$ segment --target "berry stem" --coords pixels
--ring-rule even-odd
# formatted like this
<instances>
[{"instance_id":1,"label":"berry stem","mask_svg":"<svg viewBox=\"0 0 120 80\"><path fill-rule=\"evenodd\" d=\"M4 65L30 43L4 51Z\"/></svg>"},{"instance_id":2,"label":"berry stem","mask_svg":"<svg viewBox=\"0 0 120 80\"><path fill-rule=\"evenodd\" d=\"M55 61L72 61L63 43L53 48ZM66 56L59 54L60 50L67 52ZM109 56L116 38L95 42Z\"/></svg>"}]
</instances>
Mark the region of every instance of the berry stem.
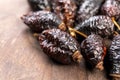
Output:
<instances>
[{"instance_id":1,"label":"berry stem","mask_svg":"<svg viewBox=\"0 0 120 80\"><path fill-rule=\"evenodd\" d=\"M76 38L76 36L75 31L71 30L71 27L68 28L71 36Z\"/></svg>"},{"instance_id":2,"label":"berry stem","mask_svg":"<svg viewBox=\"0 0 120 80\"><path fill-rule=\"evenodd\" d=\"M116 22L114 17L112 17L112 20L113 22L120 31L120 27L117 22Z\"/></svg>"},{"instance_id":3,"label":"berry stem","mask_svg":"<svg viewBox=\"0 0 120 80\"><path fill-rule=\"evenodd\" d=\"M82 56L79 51L75 51L72 56L73 60L74 61L80 63L80 62L82 58Z\"/></svg>"},{"instance_id":4,"label":"berry stem","mask_svg":"<svg viewBox=\"0 0 120 80\"><path fill-rule=\"evenodd\" d=\"M66 29L66 27L64 22L63 22L59 25L59 29L63 30L64 32Z\"/></svg>"},{"instance_id":5,"label":"berry stem","mask_svg":"<svg viewBox=\"0 0 120 80\"><path fill-rule=\"evenodd\" d=\"M99 62L96 66L96 68L100 70L101 72L104 68L103 65L103 61Z\"/></svg>"},{"instance_id":6,"label":"berry stem","mask_svg":"<svg viewBox=\"0 0 120 80\"><path fill-rule=\"evenodd\" d=\"M70 31L73 31L86 38L87 38L87 35L74 29L73 28L69 28Z\"/></svg>"},{"instance_id":7,"label":"berry stem","mask_svg":"<svg viewBox=\"0 0 120 80\"><path fill-rule=\"evenodd\" d=\"M115 35L119 35L119 33L115 31L114 32Z\"/></svg>"},{"instance_id":8,"label":"berry stem","mask_svg":"<svg viewBox=\"0 0 120 80\"><path fill-rule=\"evenodd\" d=\"M39 39L39 34L37 33L33 33L33 35L38 41Z\"/></svg>"},{"instance_id":9,"label":"berry stem","mask_svg":"<svg viewBox=\"0 0 120 80\"><path fill-rule=\"evenodd\" d=\"M40 35L38 33L34 33L33 35L34 37L38 37Z\"/></svg>"}]
</instances>

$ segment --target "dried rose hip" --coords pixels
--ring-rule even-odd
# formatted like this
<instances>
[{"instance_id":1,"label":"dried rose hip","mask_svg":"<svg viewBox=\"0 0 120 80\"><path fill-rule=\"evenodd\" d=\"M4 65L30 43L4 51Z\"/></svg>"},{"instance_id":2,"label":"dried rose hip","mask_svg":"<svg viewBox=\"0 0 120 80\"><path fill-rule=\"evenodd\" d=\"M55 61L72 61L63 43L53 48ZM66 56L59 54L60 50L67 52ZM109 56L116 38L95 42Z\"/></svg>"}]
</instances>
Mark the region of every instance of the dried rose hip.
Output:
<instances>
[{"instance_id":1,"label":"dried rose hip","mask_svg":"<svg viewBox=\"0 0 120 80\"><path fill-rule=\"evenodd\" d=\"M120 27L116 21L116 18L119 17L120 13L120 1L118 0L106 0L102 7L101 12L105 15L106 15L110 16L113 22L118 29L119 31L120 29Z\"/></svg>"},{"instance_id":2,"label":"dried rose hip","mask_svg":"<svg viewBox=\"0 0 120 80\"><path fill-rule=\"evenodd\" d=\"M92 67L95 67L101 70L103 70L103 60L105 56L106 52L106 47L104 47L103 43L103 39L98 35L92 34L88 36L81 44L81 52L86 61L86 62L90 63Z\"/></svg>"},{"instance_id":3,"label":"dried rose hip","mask_svg":"<svg viewBox=\"0 0 120 80\"><path fill-rule=\"evenodd\" d=\"M63 21L67 24L71 24L72 23L73 25L74 19L73 21L76 11L76 5L74 1L72 0L53 0L52 6L53 12L55 12L58 16L59 14L59 17L63 20L65 20Z\"/></svg>"},{"instance_id":4,"label":"dried rose hip","mask_svg":"<svg viewBox=\"0 0 120 80\"><path fill-rule=\"evenodd\" d=\"M110 76L112 76L114 78L118 78L119 77L120 79L120 35L116 35L118 36L115 36L110 47L109 52L109 59L108 57L109 60L110 65L109 63L110 70Z\"/></svg>"},{"instance_id":5,"label":"dried rose hip","mask_svg":"<svg viewBox=\"0 0 120 80\"><path fill-rule=\"evenodd\" d=\"M41 47L42 48L44 53L46 54L51 58L60 63L65 64L69 64L73 61L78 62L80 61L81 55L79 49L80 51L80 47L74 38L69 35L69 34L65 32L60 30L61 29L47 29L49 30L44 30L39 36L39 40Z\"/></svg>"},{"instance_id":6,"label":"dried rose hip","mask_svg":"<svg viewBox=\"0 0 120 80\"><path fill-rule=\"evenodd\" d=\"M74 0L53 0L52 6L53 12L57 14L64 22L68 28L71 27L73 27L74 23L74 20L76 12L77 7ZM70 34L73 36L75 36L75 33L70 31Z\"/></svg>"},{"instance_id":7,"label":"dried rose hip","mask_svg":"<svg viewBox=\"0 0 120 80\"><path fill-rule=\"evenodd\" d=\"M74 28L77 30L87 35L90 35L92 33L97 34L104 38L104 37L108 37L112 35L114 30L114 24L113 24L111 19L107 16L94 16L92 17L91 17L80 24L79 24Z\"/></svg>"},{"instance_id":8,"label":"dried rose hip","mask_svg":"<svg viewBox=\"0 0 120 80\"><path fill-rule=\"evenodd\" d=\"M76 19L78 23L80 23L89 18L97 14L101 5L103 1L104 0L83 0L79 6L79 10L77 12L76 18L77 17Z\"/></svg>"},{"instance_id":9,"label":"dried rose hip","mask_svg":"<svg viewBox=\"0 0 120 80\"><path fill-rule=\"evenodd\" d=\"M106 0L101 9L101 11L102 13L111 17L115 16L113 17L118 16L120 15L120 1L118 0Z\"/></svg>"},{"instance_id":10,"label":"dried rose hip","mask_svg":"<svg viewBox=\"0 0 120 80\"><path fill-rule=\"evenodd\" d=\"M43 10L50 10L50 5L48 0L28 0L29 3L31 7L34 11Z\"/></svg>"},{"instance_id":11,"label":"dried rose hip","mask_svg":"<svg viewBox=\"0 0 120 80\"><path fill-rule=\"evenodd\" d=\"M28 25L31 29L32 30L35 32L41 33L43 30L54 28L59 28L63 30L64 30L66 29L65 25L59 17L53 13L52 13L48 11L38 11L36 12L32 12L28 14L23 16L22 19L26 25Z\"/></svg>"}]
</instances>

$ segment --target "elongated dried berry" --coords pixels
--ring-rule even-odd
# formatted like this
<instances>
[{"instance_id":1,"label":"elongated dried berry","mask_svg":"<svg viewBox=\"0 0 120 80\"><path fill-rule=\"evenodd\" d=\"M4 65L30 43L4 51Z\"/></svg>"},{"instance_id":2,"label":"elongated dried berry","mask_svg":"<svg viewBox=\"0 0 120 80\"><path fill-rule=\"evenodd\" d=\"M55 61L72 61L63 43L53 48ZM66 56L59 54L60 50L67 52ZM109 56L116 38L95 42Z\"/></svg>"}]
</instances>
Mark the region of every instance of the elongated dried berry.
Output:
<instances>
[{"instance_id":1,"label":"elongated dried berry","mask_svg":"<svg viewBox=\"0 0 120 80\"><path fill-rule=\"evenodd\" d=\"M111 68L110 72L110 76L115 77L113 78L118 77L120 78L120 35L116 35L118 36L115 36L110 47L109 52L109 64L110 62L109 67Z\"/></svg>"},{"instance_id":2,"label":"elongated dried berry","mask_svg":"<svg viewBox=\"0 0 120 80\"><path fill-rule=\"evenodd\" d=\"M58 15L59 15L60 18L64 21L67 26L73 26L74 19L76 11L76 5L74 1L75 0L53 0L52 6L53 10L53 12L54 12Z\"/></svg>"},{"instance_id":3,"label":"elongated dried berry","mask_svg":"<svg viewBox=\"0 0 120 80\"><path fill-rule=\"evenodd\" d=\"M92 33L100 35L102 37L108 37L112 35L114 30L114 24L113 24L111 19L107 16L95 16L91 17L87 20L86 20L80 24L75 27L76 30L80 30L78 31L85 33L83 34L90 35Z\"/></svg>"},{"instance_id":4,"label":"elongated dried berry","mask_svg":"<svg viewBox=\"0 0 120 80\"><path fill-rule=\"evenodd\" d=\"M119 16L120 14L120 1L118 0L106 0L101 9L102 13L111 17Z\"/></svg>"},{"instance_id":5,"label":"elongated dried berry","mask_svg":"<svg viewBox=\"0 0 120 80\"><path fill-rule=\"evenodd\" d=\"M28 0L28 1L30 5L34 11L43 10L50 10L50 6L48 0Z\"/></svg>"},{"instance_id":6,"label":"elongated dried berry","mask_svg":"<svg viewBox=\"0 0 120 80\"><path fill-rule=\"evenodd\" d=\"M93 16L98 13L100 7L103 1L104 0L83 0L79 6L79 10L77 12L76 19L77 17L77 22L80 23L85 20Z\"/></svg>"},{"instance_id":7,"label":"elongated dried berry","mask_svg":"<svg viewBox=\"0 0 120 80\"><path fill-rule=\"evenodd\" d=\"M88 36L81 44L81 52L86 61L91 64L92 67L95 67L101 70L103 69L103 60L105 56L106 52L106 49L103 44L103 39L98 35L92 34Z\"/></svg>"},{"instance_id":8,"label":"elongated dried berry","mask_svg":"<svg viewBox=\"0 0 120 80\"><path fill-rule=\"evenodd\" d=\"M66 28L65 25L59 17L53 13L52 13L48 11L36 11L38 12L33 12L23 16L22 18L25 24L29 26L31 29L32 30L35 32L39 32L40 33L44 30L54 28L59 28L63 30L67 29Z\"/></svg>"},{"instance_id":9,"label":"elongated dried berry","mask_svg":"<svg viewBox=\"0 0 120 80\"><path fill-rule=\"evenodd\" d=\"M79 62L81 57L80 53L79 49L80 51L80 47L74 38L72 38L69 34L65 32L60 30L61 29L51 29L43 31L41 35L39 36L39 40L41 47L42 48L44 53L46 54L51 58L60 63L64 64L68 64L72 62L72 61Z\"/></svg>"}]
</instances>

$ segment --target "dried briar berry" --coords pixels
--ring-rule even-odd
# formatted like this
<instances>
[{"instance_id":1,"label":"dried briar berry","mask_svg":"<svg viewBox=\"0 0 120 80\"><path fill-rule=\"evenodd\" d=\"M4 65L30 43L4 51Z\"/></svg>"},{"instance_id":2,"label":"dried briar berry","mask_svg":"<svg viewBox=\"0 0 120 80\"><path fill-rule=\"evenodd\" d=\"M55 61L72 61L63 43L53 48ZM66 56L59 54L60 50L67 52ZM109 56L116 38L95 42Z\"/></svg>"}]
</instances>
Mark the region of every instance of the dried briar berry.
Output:
<instances>
[{"instance_id":1,"label":"dried briar berry","mask_svg":"<svg viewBox=\"0 0 120 80\"><path fill-rule=\"evenodd\" d=\"M120 14L120 1L116 0L106 0L101 9L101 11L102 13L111 17L119 16Z\"/></svg>"},{"instance_id":2,"label":"dried briar berry","mask_svg":"<svg viewBox=\"0 0 120 80\"><path fill-rule=\"evenodd\" d=\"M100 8L103 1L104 0L83 0L81 3L81 5L79 5L79 10L77 12L76 18L77 17L76 19L78 23L80 23L89 18L97 14L99 10L99 8Z\"/></svg>"},{"instance_id":3,"label":"dried briar berry","mask_svg":"<svg viewBox=\"0 0 120 80\"><path fill-rule=\"evenodd\" d=\"M77 30L84 33L84 34L89 35L92 33L97 34L104 38L104 37L108 37L112 35L114 30L114 24L113 24L111 19L107 16L95 16L91 17L87 20L86 20L80 24L79 24L74 28Z\"/></svg>"},{"instance_id":4,"label":"dried briar berry","mask_svg":"<svg viewBox=\"0 0 120 80\"><path fill-rule=\"evenodd\" d=\"M81 55L79 49L80 51L80 47L74 38L67 33L63 31L62 31L59 29L48 29L50 30L45 30L42 32L43 33L39 35L39 40L41 47L42 48L44 53L46 54L51 58L60 63L65 64L69 64L73 61L78 62L80 61Z\"/></svg>"},{"instance_id":5,"label":"dried briar berry","mask_svg":"<svg viewBox=\"0 0 120 80\"><path fill-rule=\"evenodd\" d=\"M50 10L50 5L48 1L49 0L28 0L29 3L31 7L34 11L43 10Z\"/></svg>"},{"instance_id":6,"label":"dried briar berry","mask_svg":"<svg viewBox=\"0 0 120 80\"><path fill-rule=\"evenodd\" d=\"M76 10L76 5L74 1L72 0L54 0L52 7L53 8L53 12L55 12L58 16L59 14L59 17L63 20L64 20L65 23L69 25L72 23L73 25L74 19L74 18Z\"/></svg>"},{"instance_id":7,"label":"dried briar berry","mask_svg":"<svg viewBox=\"0 0 120 80\"><path fill-rule=\"evenodd\" d=\"M103 39L98 35L92 34L88 36L81 44L81 52L86 61L91 64L91 66L95 67L101 70L103 70L103 60L105 56L106 52L106 47L104 47L103 43Z\"/></svg>"},{"instance_id":8,"label":"dried briar berry","mask_svg":"<svg viewBox=\"0 0 120 80\"><path fill-rule=\"evenodd\" d=\"M76 13L76 10L77 8L74 0L53 0L52 6L53 12L57 14L58 16L59 14L59 16L64 22L68 28L71 27L73 27L74 23L73 25L75 16ZM70 31L70 34L74 36L75 34L74 33Z\"/></svg>"},{"instance_id":9,"label":"dried briar berry","mask_svg":"<svg viewBox=\"0 0 120 80\"><path fill-rule=\"evenodd\" d=\"M103 6L102 7L101 11L102 13L111 17L113 22L120 31L120 26L118 24L115 20L116 17L120 15L120 1L118 0L106 0Z\"/></svg>"},{"instance_id":10,"label":"dried briar berry","mask_svg":"<svg viewBox=\"0 0 120 80\"><path fill-rule=\"evenodd\" d=\"M119 77L120 79L120 35L116 35L118 36L115 36L110 47L109 52L109 59L108 57L109 61L110 64L109 65L110 69L111 67L110 73L110 77L111 75L114 79L115 78Z\"/></svg>"},{"instance_id":11,"label":"dried briar berry","mask_svg":"<svg viewBox=\"0 0 120 80\"><path fill-rule=\"evenodd\" d=\"M48 11L36 11L38 12L33 12L23 16L22 19L26 25L28 25L31 29L32 30L35 32L41 33L43 30L54 28L59 28L63 30L64 30L66 29L65 25L59 17L53 13L52 13Z\"/></svg>"}]
</instances>

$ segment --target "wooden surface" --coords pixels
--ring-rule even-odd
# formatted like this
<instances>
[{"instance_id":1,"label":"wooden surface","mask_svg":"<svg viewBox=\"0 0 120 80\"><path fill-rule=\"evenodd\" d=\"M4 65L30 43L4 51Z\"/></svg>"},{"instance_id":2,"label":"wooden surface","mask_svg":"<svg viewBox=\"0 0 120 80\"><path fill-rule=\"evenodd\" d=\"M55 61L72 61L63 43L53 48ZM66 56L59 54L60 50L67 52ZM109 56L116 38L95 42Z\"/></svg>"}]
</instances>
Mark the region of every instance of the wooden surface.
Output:
<instances>
[{"instance_id":1,"label":"wooden surface","mask_svg":"<svg viewBox=\"0 0 120 80\"><path fill-rule=\"evenodd\" d=\"M80 64L62 65L58 64L54 62L45 55L41 50L38 43L34 37L33 38L32 34L27 26L21 21L20 17L24 14L28 13L30 10L27 0L0 0L0 80L107 80L106 76L104 71L101 72L96 70L92 71L87 70L83 60Z\"/></svg>"}]
</instances>

